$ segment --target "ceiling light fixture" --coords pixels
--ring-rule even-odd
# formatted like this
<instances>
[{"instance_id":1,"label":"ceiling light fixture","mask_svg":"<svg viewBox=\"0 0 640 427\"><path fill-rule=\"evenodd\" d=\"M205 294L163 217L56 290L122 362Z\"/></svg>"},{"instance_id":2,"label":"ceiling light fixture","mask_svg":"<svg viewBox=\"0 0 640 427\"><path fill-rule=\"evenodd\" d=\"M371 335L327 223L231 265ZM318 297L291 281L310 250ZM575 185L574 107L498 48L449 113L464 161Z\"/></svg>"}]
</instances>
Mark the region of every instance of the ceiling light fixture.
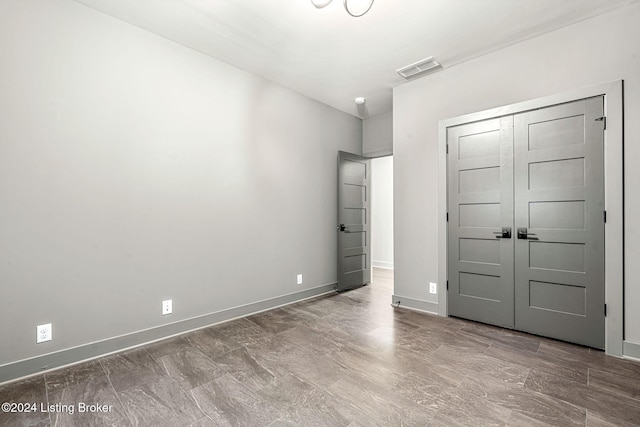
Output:
<instances>
[{"instance_id":1,"label":"ceiling light fixture","mask_svg":"<svg viewBox=\"0 0 640 427\"><path fill-rule=\"evenodd\" d=\"M343 0L343 4L345 9L350 16L356 17L360 17L366 14L371 8L375 0ZM316 8L320 9L325 7L329 5L333 0L311 0L311 2Z\"/></svg>"},{"instance_id":2,"label":"ceiling light fixture","mask_svg":"<svg viewBox=\"0 0 640 427\"><path fill-rule=\"evenodd\" d=\"M358 114L362 119L366 119L369 118L369 114L368 109L366 105L366 98L362 97L356 97L354 100L356 105L356 109Z\"/></svg>"}]
</instances>

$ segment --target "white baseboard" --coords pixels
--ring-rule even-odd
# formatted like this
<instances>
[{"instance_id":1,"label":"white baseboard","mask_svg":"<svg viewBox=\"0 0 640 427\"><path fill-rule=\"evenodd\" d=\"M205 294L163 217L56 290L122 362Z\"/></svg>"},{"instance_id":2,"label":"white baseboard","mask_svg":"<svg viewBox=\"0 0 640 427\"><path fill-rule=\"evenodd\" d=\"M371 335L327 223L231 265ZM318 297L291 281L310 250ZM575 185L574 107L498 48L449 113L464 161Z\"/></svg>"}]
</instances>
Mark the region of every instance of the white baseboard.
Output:
<instances>
[{"instance_id":1,"label":"white baseboard","mask_svg":"<svg viewBox=\"0 0 640 427\"><path fill-rule=\"evenodd\" d=\"M427 313L435 315L438 315L438 304L436 303L420 300L410 298L397 295L393 294L392 297L392 304L401 308L405 308L413 310Z\"/></svg>"},{"instance_id":2,"label":"white baseboard","mask_svg":"<svg viewBox=\"0 0 640 427\"><path fill-rule=\"evenodd\" d=\"M335 283L334 283L240 306L156 327L71 348L23 360L13 362L0 366L0 385L37 374L82 362L168 338L227 321L283 306L328 293L335 292Z\"/></svg>"},{"instance_id":3,"label":"white baseboard","mask_svg":"<svg viewBox=\"0 0 640 427\"><path fill-rule=\"evenodd\" d=\"M374 261L376 260L372 261L372 266L375 268L387 269L392 270L394 269L394 265L393 262L379 261Z\"/></svg>"},{"instance_id":4,"label":"white baseboard","mask_svg":"<svg viewBox=\"0 0 640 427\"><path fill-rule=\"evenodd\" d=\"M632 359L639 360L640 362L640 344L634 343L628 341L624 341L623 344L623 357L634 358Z\"/></svg>"}]
</instances>

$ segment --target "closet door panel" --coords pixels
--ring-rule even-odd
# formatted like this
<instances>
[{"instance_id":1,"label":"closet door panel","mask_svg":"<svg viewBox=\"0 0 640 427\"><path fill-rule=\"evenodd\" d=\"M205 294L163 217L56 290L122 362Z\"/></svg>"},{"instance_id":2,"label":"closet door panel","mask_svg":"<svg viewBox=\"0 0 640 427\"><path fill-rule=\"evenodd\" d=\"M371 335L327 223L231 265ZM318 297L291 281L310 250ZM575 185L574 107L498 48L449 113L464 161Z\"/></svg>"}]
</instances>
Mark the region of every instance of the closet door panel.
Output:
<instances>
[{"instance_id":1,"label":"closet door panel","mask_svg":"<svg viewBox=\"0 0 640 427\"><path fill-rule=\"evenodd\" d=\"M515 241L515 329L598 348L604 348L604 222L603 121L597 120L603 116L603 97L599 97L514 115L514 132L515 226L517 235Z\"/></svg>"},{"instance_id":2,"label":"closet door panel","mask_svg":"<svg viewBox=\"0 0 640 427\"><path fill-rule=\"evenodd\" d=\"M513 118L509 116L448 128L448 194L449 228L448 232L449 286L448 308L451 315L510 328L514 326L513 301L513 240L502 236L502 227L511 227L513 220L513 175L512 162Z\"/></svg>"}]
</instances>

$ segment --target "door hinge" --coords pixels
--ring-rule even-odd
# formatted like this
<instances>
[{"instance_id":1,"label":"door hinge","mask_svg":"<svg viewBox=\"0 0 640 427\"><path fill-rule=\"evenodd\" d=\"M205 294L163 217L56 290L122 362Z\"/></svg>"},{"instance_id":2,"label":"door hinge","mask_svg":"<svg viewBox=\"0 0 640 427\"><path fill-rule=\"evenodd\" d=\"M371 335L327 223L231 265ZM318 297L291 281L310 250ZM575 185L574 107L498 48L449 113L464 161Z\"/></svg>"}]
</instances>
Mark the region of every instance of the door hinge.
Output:
<instances>
[{"instance_id":1,"label":"door hinge","mask_svg":"<svg viewBox=\"0 0 640 427\"><path fill-rule=\"evenodd\" d=\"M449 289L449 282L447 279L446 284L446 288L448 292Z\"/></svg>"},{"instance_id":2,"label":"door hinge","mask_svg":"<svg viewBox=\"0 0 640 427\"><path fill-rule=\"evenodd\" d=\"M604 315L606 318L607 314L607 304L604 304Z\"/></svg>"},{"instance_id":3,"label":"door hinge","mask_svg":"<svg viewBox=\"0 0 640 427\"><path fill-rule=\"evenodd\" d=\"M605 224L607 221L607 212L606 209L603 213L604 221Z\"/></svg>"},{"instance_id":4,"label":"door hinge","mask_svg":"<svg viewBox=\"0 0 640 427\"><path fill-rule=\"evenodd\" d=\"M450 153L449 152L449 144L446 144L446 154Z\"/></svg>"},{"instance_id":5,"label":"door hinge","mask_svg":"<svg viewBox=\"0 0 640 427\"><path fill-rule=\"evenodd\" d=\"M449 222L449 214L447 211L446 216L446 222Z\"/></svg>"},{"instance_id":6,"label":"door hinge","mask_svg":"<svg viewBox=\"0 0 640 427\"><path fill-rule=\"evenodd\" d=\"M604 126L604 130L606 130L606 116L601 116L603 117L596 118L595 121L602 121Z\"/></svg>"}]
</instances>

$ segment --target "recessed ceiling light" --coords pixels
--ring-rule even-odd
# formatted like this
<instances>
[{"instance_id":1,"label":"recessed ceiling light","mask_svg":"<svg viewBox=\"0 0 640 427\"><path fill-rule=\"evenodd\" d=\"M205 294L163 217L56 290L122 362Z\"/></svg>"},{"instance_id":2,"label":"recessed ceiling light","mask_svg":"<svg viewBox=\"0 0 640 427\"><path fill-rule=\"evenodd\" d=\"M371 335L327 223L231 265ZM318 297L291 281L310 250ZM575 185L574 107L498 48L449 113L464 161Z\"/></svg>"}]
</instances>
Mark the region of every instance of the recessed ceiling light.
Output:
<instances>
[{"instance_id":1,"label":"recessed ceiling light","mask_svg":"<svg viewBox=\"0 0 640 427\"><path fill-rule=\"evenodd\" d=\"M417 62L404 67L397 70L397 73L405 79L409 79L418 75L424 74L431 71L442 68L441 64L432 57L427 58Z\"/></svg>"}]
</instances>

